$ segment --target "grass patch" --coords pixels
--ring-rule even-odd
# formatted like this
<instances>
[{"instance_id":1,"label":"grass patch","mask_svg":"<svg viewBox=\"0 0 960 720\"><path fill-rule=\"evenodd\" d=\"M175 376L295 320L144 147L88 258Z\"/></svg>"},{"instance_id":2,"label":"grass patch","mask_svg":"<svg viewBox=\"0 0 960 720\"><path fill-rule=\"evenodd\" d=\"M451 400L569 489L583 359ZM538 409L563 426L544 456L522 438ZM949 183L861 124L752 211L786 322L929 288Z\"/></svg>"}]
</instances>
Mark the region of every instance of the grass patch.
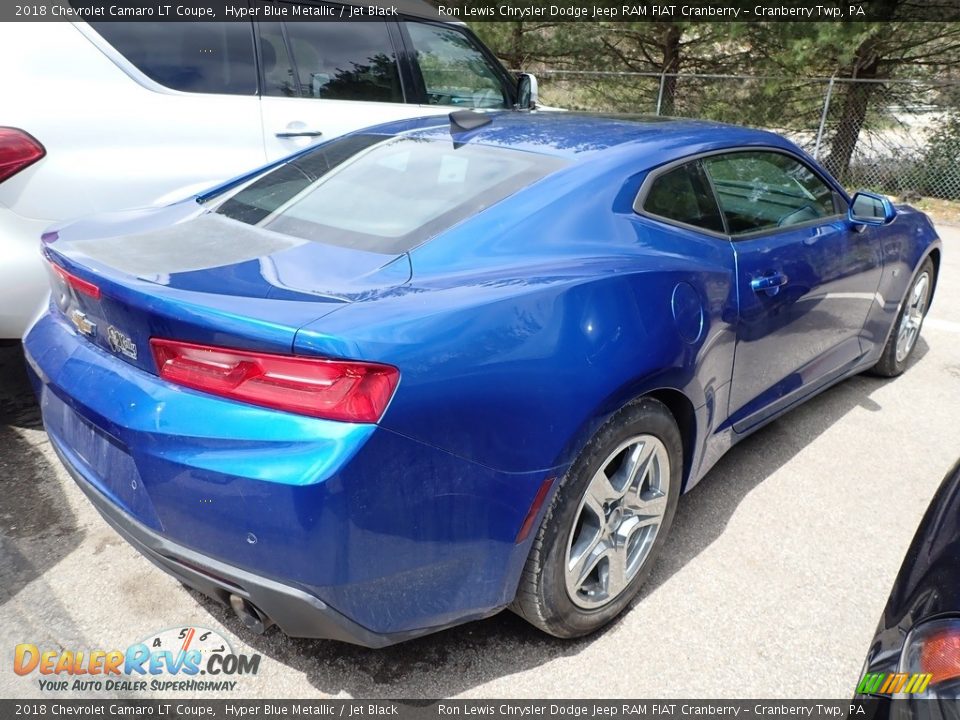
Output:
<instances>
[{"instance_id":1,"label":"grass patch","mask_svg":"<svg viewBox=\"0 0 960 720\"><path fill-rule=\"evenodd\" d=\"M935 223L940 223L960 226L960 201L947 200L936 198L929 198L923 197L917 200L904 201L898 197L895 202L904 202L926 213L933 219Z\"/></svg>"}]
</instances>

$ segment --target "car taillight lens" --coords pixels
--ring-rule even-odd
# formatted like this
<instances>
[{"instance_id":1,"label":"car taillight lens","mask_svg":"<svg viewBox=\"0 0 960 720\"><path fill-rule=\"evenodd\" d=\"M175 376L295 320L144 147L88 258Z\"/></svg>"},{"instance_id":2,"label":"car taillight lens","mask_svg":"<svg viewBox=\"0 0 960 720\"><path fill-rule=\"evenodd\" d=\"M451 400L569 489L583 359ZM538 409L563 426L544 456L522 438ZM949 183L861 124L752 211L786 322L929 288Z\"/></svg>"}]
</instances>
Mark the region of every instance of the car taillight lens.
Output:
<instances>
[{"instance_id":1,"label":"car taillight lens","mask_svg":"<svg viewBox=\"0 0 960 720\"><path fill-rule=\"evenodd\" d=\"M960 694L960 687L957 682L960 678L960 618L942 618L918 624L909 634L901 657L900 672L909 673L929 674L929 679L925 682L926 697L955 698Z\"/></svg>"},{"instance_id":2,"label":"car taillight lens","mask_svg":"<svg viewBox=\"0 0 960 720\"><path fill-rule=\"evenodd\" d=\"M99 287L74 275L56 263L51 263L52 268L62 281L79 292L84 294L94 299L100 300L101 292Z\"/></svg>"},{"instance_id":3,"label":"car taillight lens","mask_svg":"<svg viewBox=\"0 0 960 720\"><path fill-rule=\"evenodd\" d=\"M253 352L153 338L150 342L160 376L172 383L240 401L295 413L335 420L370 423L379 421L391 399L399 380L399 371L394 367L380 364Z\"/></svg>"},{"instance_id":4,"label":"car taillight lens","mask_svg":"<svg viewBox=\"0 0 960 720\"><path fill-rule=\"evenodd\" d=\"M0 127L0 183L42 158L46 153L45 149L37 140L27 133L19 129L7 127Z\"/></svg>"}]
</instances>

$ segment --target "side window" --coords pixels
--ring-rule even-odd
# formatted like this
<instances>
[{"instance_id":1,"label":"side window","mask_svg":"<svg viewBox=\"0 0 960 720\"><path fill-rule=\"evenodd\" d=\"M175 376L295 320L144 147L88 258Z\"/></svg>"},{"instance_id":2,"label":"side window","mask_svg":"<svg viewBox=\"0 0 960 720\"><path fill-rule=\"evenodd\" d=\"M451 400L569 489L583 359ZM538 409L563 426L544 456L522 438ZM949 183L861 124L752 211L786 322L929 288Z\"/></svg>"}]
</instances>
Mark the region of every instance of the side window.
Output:
<instances>
[{"instance_id":1,"label":"side window","mask_svg":"<svg viewBox=\"0 0 960 720\"><path fill-rule=\"evenodd\" d=\"M320 99L369 101L402 103L404 99L394 48L385 23L373 21L347 23L333 22L292 22L285 25L296 71L295 84L301 96ZM268 83L265 92L273 95L286 93L281 80L280 85Z\"/></svg>"},{"instance_id":2,"label":"side window","mask_svg":"<svg viewBox=\"0 0 960 720\"><path fill-rule=\"evenodd\" d=\"M253 95L257 90L252 24L245 22L90 22L91 26L131 63L152 80L174 90L199 93Z\"/></svg>"},{"instance_id":3,"label":"side window","mask_svg":"<svg viewBox=\"0 0 960 720\"><path fill-rule=\"evenodd\" d=\"M455 29L421 22L407 22L406 24L426 90L428 103L432 105L448 105L472 108L501 108L509 105L509 98L504 91L500 76L487 58L466 34Z\"/></svg>"},{"instance_id":4,"label":"side window","mask_svg":"<svg viewBox=\"0 0 960 720\"><path fill-rule=\"evenodd\" d=\"M646 213L689 225L717 232L724 232L724 226L715 198L698 162L694 161L671 170L655 178L643 201L642 210Z\"/></svg>"},{"instance_id":5,"label":"side window","mask_svg":"<svg viewBox=\"0 0 960 720\"><path fill-rule=\"evenodd\" d=\"M259 27L259 35L261 66L263 83L262 88L262 94L272 96L293 97L298 95L298 84L283 35L282 24L277 22L260 22Z\"/></svg>"},{"instance_id":6,"label":"side window","mask_svg":"<svg viewBox=\"0 0 960 720\"><path fill-rule=\"evenodd\" d=\"M701 161L712 181L731 235L741 235L774 228L794 225L835 215L834 195L831 189L804 164L786 155L768 151L749 151L706 157Z\"/></svg>"}]
</instances>

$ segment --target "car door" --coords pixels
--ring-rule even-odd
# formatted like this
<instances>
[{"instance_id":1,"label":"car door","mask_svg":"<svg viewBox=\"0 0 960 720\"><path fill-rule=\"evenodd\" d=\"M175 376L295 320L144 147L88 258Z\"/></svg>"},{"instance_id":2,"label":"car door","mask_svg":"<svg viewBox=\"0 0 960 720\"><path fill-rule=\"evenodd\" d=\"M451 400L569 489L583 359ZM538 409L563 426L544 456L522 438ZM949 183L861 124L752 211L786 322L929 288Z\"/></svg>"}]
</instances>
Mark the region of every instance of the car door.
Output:
<instances>
[{"instance_id":1,"label":"car door","mask_svg":"<svg viewBox=\"0 0 960 720\"><path fill-rule=\"evenodd\" d=\"M257 82L253 23L247 22L131 22L97 21L74 26L118 67L118 83L107 75L68 81L69 88L52 94L62 102L53 116L62 145L70 154L63 158L64 181L71 181L71 191L64 205L64 213L76 214L178 200L264 162Z\"/></svg>"},{"instance_id":2,"label":"car door","mask_svg":"<svg viewBox=\"0 0 960 720\"><path fill-rule=\"evenodd\" d=\"M739 314L729 410L735 429L745 431L851 367L863 354L860 337L880 280L882 261L876 246L846 218L846 201L831 185L801 159L785 152L765 149L721 153L704 157L701 161L715 191L736 254Z\"/></svg>"},{"instance_id":3,"label":"car door","mask_svg":"<svg viewBox=\"0 0 960 720\"><path fill-rule=\"evenodd\" d=\"M278 158L314 143L330 139L372 125L426 114L418 106L407 102L407 92L398 56L400 44L396 23L372 20L360 22L262 22L257 25L261 72L261 107L264 145L268 159Z\"/></svg>"}]
</instances>

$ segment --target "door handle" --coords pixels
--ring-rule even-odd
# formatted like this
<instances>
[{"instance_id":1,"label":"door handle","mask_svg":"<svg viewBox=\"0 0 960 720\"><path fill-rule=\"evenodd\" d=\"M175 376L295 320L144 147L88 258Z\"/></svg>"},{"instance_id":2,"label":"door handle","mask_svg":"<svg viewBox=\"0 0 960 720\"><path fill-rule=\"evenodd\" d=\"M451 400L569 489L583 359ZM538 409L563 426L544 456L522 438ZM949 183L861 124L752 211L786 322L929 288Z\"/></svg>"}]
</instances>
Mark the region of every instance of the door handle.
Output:
<instances>
[{"instance_id":1,"label":"door handle","mask_svg":"<svg viewBox=\"0 0 960 720\"><path fill-rule=\"evenodd\" d=\"M778 293L780 288L787 284L789 280L788 276L780 272L774 272L751 280L750 285L754 292L759 293L764 293L769 296L774 296Z\"/></svg>"},{"instance_id":2,"label":"door handle","mask_svg":"<svg viewBox=\"0 0 960 720\"><path fill-rule=\"evenodd\" d=\"M291 130L289 131L283 131L275 133L276 138L318 137L323 135L322 131L316 130Z\"/></svg>"}]
</instances>

